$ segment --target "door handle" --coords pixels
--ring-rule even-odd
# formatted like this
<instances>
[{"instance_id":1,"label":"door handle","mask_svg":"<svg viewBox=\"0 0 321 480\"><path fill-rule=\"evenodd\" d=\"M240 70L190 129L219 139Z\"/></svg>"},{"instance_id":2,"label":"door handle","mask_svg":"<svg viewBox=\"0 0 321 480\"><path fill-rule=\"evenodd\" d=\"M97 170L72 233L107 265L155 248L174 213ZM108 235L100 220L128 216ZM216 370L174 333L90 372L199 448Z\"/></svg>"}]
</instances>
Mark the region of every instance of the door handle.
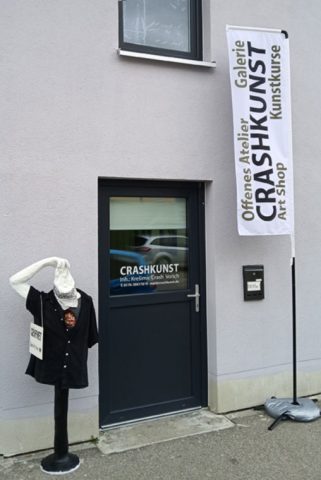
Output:
<instances>
[{"instance_id":1,"label":"door handle","mask_svg":"<svg viewBox=\"0 0 321 480\"><path fill-rule=\"evenodd\" d=\"M197 314L200 310L200 304L199 297L200 299L199 285L197 284L195 284L195 293L193 294L187 294L187 297L191 298L195 298L195 312L197 312Z\"/></svg>"}]
</instances>

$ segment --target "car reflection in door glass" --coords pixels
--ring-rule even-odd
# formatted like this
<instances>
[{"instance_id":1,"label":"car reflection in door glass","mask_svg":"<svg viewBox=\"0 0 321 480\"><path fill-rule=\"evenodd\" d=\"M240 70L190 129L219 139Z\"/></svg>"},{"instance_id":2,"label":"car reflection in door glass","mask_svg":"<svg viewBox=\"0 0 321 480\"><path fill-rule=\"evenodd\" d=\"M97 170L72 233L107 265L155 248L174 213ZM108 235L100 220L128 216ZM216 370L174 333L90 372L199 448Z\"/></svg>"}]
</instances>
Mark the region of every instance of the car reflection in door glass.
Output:
<instances>
[{"instance_id":1,"label":"car reflection in door glass","mask_svg":"<svg viewBox=\"0 0 321 480\"><path fill-rule=\"evenodd\" d=\"M176 263L179 264L181 269L187 268L187 261L188 239L186 236L178 235L162 235L158 236L138 235L135 238L135 244L131 249L143 256L147 264L172 264Z\"/></svg>"}]
</instances>

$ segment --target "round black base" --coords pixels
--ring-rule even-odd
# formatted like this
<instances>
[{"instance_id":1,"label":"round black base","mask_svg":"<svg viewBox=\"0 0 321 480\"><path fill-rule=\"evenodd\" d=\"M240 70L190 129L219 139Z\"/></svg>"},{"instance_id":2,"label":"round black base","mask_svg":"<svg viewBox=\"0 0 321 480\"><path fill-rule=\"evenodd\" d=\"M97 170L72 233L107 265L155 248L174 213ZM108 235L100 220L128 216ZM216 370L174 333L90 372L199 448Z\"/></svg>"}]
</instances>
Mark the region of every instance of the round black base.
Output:
<instances>
[{"instance_id":1,"label":"round black base","mask_svg":"<svg viewBox=\"0 0 321 480\"><path fill-rule=\"evenodd\" d=\"M51 474L63 474L70 473L74 471L79 467L80 463L79 457L76 455L71 453L67 453L64 455L59 455L55 453L44 458L41 462L41 470L46 473Z\"/></svg>"}]
</instances>

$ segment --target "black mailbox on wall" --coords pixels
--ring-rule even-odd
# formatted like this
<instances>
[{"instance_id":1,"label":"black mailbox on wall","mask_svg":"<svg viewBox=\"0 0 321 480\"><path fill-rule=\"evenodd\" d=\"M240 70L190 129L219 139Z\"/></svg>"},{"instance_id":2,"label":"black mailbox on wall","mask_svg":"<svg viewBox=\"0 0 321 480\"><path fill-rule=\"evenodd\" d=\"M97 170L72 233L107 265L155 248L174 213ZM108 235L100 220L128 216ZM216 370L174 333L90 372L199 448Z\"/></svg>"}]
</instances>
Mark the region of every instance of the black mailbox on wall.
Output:
<instances>
[{"instance_id":1,"label":"black mailbox on wall","mask_svg":"<svg viewBox=\"0 0 321 480\"><path fill-rule=\"evenodd\" d=\"M243 280L244 300L246 301L255 300L259 300L264 299L264 269L263 265L250 265L246 266L243 266Z\"/></svg>"}]
</instances>

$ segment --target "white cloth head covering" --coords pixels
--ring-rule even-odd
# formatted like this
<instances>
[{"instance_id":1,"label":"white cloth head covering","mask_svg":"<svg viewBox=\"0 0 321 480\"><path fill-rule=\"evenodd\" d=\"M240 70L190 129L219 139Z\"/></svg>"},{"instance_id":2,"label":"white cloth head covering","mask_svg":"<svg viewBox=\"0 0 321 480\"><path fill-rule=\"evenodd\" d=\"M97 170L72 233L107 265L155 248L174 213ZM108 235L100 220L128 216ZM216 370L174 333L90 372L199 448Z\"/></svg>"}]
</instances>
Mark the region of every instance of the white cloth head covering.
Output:
<instances>
[{"instance_id":1,"label":"white cloth head covering","mask_svg":"<svg viewBox=\"0 0 321 480\"><path fill-rule=\"evenodd\" d=\"M69 307L77 307L80 296L75 287L75 282L67 266L60 266L55 269L54 286L53 290L56 298L59 303L63 309L67 309Z\"/></svg>"}]
</instances>

